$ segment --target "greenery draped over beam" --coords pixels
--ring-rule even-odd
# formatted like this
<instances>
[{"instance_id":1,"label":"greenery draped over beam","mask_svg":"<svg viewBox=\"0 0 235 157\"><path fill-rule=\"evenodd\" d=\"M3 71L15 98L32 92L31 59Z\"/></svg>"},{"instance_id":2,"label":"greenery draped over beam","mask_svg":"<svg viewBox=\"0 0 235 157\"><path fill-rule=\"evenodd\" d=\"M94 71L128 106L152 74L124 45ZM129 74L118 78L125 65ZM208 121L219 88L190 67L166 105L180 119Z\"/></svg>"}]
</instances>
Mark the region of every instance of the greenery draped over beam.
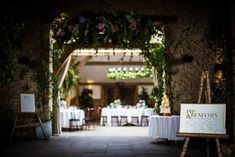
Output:
<instances>
[{"instance_id":1,"label":"greenery draped over beam","mask_svg":"<svg viewBox=\"0 0 235 157\"><path fill-rule=\"evenodd\" d=\"M155 92L153 92L154 97L158 99L158 105L161 101L163 90L163 82L162 75L164 66L164 54L165 52L164 45L162 42L162 30L156 26L152 20L145 16L136 15L133 13L105 14L96 14L85 12L87 13L82 13L78 16L74 17L70 17L67 13L63 13L53 21L51 27L52 35L52 39L51 45L53 45L52 54L53 52L54 61L63 61L66 57L66 53L71 53L74 49L81 48L92 48L96 49L98 54L98 48L118 48L120 47L129 49L133 49L138 48L142 51L141 54L147 61L150 70L153 66L158 72L158 78L159 86L155 88ZM110 78L119 77L122 79L123 77L130 78L142 76L143 74L138 75L134 75L129 73L129 75L119 73L118 75L113 76L109 76ZM145 76L150 75L146 71Z\"/></svg>"},{"instance_id":2,"label":"greenery draped over beam","mask_svg":"<svg viewBox=\"0 0 235 157\"><path fill-rule=\"evenodd\" d=\"M158 37L162 35L155 25L152 20L145 16L134 15L133 13L109 14L99 15L91 13L85 12L75 17L71 17L65 13L61 13L59 17L55 18L51 25L51 29L52 31L51 35L53 39L53 51L52 49L55 72L56 70L56 64L59 65L74 49L87 47L91 47L97 50L100 47L119 47L131 49L134 48L138 48L142 50L141 54L148 58L150 51L154 46L159 39ZM126 77L131 76L128 78L144 77L149 75L140 73L136 74L130 73ZM117 77L111 74L107 77L112 78ZM121 74L117 76L119 76L123 79L124 75Z\"/></svg>"},{"instance_id":3,"label":"greenery draped over beam","mask_svg":"<svg viewBox=\"0 0 235 157\"><path fill-rule=\"evenodd\" d=\"M156 27L151 19L144 16L133 15L133 13L125 14L124 13L116 15L112 14L99 15L86 12L76 17L71 17L67 14L63 13L53 21L51 27L52 33L52 37L55 41L54 45L54 49L61 49L65 45L76 43L77 47L88 47L92 46L93 48L98 49L98 47L113 47L120 46L126 48L139 48L146 51L150 47L151 43L150 44L151 39L156 33ZM59 53L55 55L59 57Z\"/></svg>"}]
</instances>

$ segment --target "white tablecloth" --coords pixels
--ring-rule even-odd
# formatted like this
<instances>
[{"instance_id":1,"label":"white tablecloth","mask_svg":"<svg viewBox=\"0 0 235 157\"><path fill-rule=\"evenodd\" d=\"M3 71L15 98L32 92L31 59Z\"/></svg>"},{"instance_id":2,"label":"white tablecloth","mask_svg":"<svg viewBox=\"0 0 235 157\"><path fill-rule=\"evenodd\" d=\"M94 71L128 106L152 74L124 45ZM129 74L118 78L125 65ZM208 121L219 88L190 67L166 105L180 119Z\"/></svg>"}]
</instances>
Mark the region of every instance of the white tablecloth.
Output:
<instances>
[{"instance_id":1,"label":"white tablecloth","mask_svg":"<svg viewBox=\"0 0 235 157\"><path fill-rule=\"evenodd\" d=\"M85 115L83 110L77 110L79 109L74 110L73 108L73 110L67 109L61 109L60 112L60 118L61 128L69 128L69 119L79 119L78 125L82 125L84 122Z\"/></svg>"},{"instance_id":2,"label":"white tablecloth","mask_svg":"<svg viewBox=\"0 0 235 157\"><path fill-rule=\"evenodd\" d=\"M159 138L164 138L170 140L181 140L185 139L181 137L176 137L176 132L180 131L179 130L179 128L180 116L176 115L168 116L164 116L154 115L149 117L149 127L148 136Z\"/></svg>"},{"instance_id":3,"label":"white tablecloth","mask_svg":"<svg viewBox=\"0 0 235 157\"><path fill-rule=\"evenodd\" d=\"M136 109L134 108L129 109L125 108L102 108L101 114L101 118L100 123L101 125L105 125L103 123L102 116L107 116L107 125L110 126L111 126L111 116L117 116L119 117L119 121L120 121L120 117L123 116L127 116L127 122L130 123L131 123L131 117L134 116L138 116L139 120L139 124L141 121L141 117L142 115L149 116L153 115L154 111L154 109L152 108L145 108L147 109L141 108Z\"/></svg>"}]
</instances>

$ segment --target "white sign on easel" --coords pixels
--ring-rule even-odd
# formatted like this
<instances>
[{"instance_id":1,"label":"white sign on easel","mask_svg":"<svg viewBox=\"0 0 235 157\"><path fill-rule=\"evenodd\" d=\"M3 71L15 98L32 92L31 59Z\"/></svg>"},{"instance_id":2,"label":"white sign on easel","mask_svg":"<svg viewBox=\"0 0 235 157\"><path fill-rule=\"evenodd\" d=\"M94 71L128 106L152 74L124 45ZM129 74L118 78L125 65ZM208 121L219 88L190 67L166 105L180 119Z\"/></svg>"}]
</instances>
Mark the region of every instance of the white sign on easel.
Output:
<instances>
[{"instance_id":1,"label":"white sign on easel","mask_svg":"<svg viewBox=\"0 0 235 157\"><path fill-rule=\"evenodd\" d=\"M180 133L196 133L217 134L226 134L225 122L226 114L226 105L224 104L181 104L180 123Z\"/></svg>"},{"instance_id":2,"label":"white sign on easel","mask_svg":"<svg viewBox=\"0 0 235 157\"><path fill-rule=\"evenodd\" d=\"M21 112L35 112L35 95L33 94L28 94L22 93L21 95L20 93L21 101Z\"/></svg>"}]
</instances>

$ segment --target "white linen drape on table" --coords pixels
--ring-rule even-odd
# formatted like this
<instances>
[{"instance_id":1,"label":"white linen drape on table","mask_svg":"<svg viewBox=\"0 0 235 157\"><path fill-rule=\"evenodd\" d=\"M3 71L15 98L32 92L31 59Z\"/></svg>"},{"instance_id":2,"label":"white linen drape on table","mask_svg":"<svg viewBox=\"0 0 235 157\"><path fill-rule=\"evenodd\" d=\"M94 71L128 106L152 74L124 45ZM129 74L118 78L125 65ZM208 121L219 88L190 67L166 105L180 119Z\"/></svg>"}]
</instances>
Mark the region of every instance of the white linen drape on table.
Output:
<instances>
[{"instance_id":1,"label":"white linen drape on table","mask_svg":"<svg viewBox=\"0 0 235 157\"><path fill-rule=\"evenodd\" d=\"M180 131L179 130L179 128L180 116L176 115L168 116L164 116L154 115L149 117L149 127L148 136L159 138L164 138L170 140L181 140L185 139L181 137L176 137L176 132Z\"/></svg>"},{"instance_id":2,"label":"white linen drape on table","mask_svg":"<svg viewBox=\"0 0 235 157\"><path fill-rule=\"evenodd\" d=\"M111 126L111 116L118 116L120 121L120 116L127 116L127 119L128 123L131 123L131 116L138 116L139 120L140 123L141 121L141 116L144 115L149 116L153 115L153 108L145 108L147 109L141 108L127 108L129 109L125 108L102 108L101 115L101 119L103 115L104 116L107 116L107 125L110 126ZM102 124L103 126L102 122L103 124L102 118L100 121L101 126Z\"/></svg>"},{"instance_id":3,"label":"white linen drape on table","mask_svg":"<svg viewBox=\"0 0 235 157\"><path fill-rule=\"evenodd\" d=\"M74 110L66 109L61 109L60 112L60 117L61 127L64 128L69 128L69 119L79 119L78 125L80 125L84 124L84 121L85 115L83 110L77 110L79 109Z\"/></svg>"}]
</instances>

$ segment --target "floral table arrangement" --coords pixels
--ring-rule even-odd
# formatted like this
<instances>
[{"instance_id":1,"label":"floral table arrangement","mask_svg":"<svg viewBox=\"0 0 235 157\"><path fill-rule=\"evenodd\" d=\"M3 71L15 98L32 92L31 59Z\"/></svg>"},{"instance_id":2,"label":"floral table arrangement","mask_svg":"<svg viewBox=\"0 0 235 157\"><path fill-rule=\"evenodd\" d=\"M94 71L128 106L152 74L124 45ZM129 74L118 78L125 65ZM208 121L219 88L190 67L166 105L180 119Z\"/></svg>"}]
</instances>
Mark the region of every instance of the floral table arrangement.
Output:
<instances>
[{"instance_id":1,"label":"floral table arrangement","mask_svg":"<svg viewBox=\"0 0 235 157\"><path fill-rule=\"evenodd\" d=\"M122 103L120 99L116 99L116 100L113 101L115 102L110 103L110 107L113 108L121 108L122 107Z\"/></svg>"}]
</instances>

